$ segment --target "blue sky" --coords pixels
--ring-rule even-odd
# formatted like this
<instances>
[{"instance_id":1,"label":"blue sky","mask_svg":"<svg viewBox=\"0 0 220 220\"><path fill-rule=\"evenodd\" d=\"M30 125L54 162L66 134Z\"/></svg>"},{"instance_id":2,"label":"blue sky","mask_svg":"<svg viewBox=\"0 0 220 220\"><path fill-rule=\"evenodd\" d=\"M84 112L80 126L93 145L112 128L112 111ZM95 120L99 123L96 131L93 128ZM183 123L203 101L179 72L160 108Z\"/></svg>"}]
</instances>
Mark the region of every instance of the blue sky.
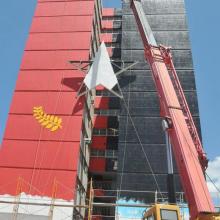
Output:
<instances>
[{"instance_id":1,"label":"blue sky","mask_svg":"<svg viewBox=\"0 0 220 220\"><path fill-rule=\"evenodd\" d=\"M196 81L197 85L200 111L203 139L204 145L210 159L214 159L218 155L220 155L220 120L219 116L220 110L220 90L219 81L220 83L219 59L220 43L219 45L220 34L219 23L220 19L220 15L219 11L220 7L220 1L218 0L203 1L199 0L186 0L186 4L192 49L196 74ZM0 92L0 98L1 102L0 109L0 141L2 138L9 108L18 72L25 43L36 3L36 0L8 0L1 2L0 13L0 26L1 30L0 39L0 63L1 69ZM105 0L104 5L108 7L120 5L120 0Z\"/></svg>"}]
</instances>

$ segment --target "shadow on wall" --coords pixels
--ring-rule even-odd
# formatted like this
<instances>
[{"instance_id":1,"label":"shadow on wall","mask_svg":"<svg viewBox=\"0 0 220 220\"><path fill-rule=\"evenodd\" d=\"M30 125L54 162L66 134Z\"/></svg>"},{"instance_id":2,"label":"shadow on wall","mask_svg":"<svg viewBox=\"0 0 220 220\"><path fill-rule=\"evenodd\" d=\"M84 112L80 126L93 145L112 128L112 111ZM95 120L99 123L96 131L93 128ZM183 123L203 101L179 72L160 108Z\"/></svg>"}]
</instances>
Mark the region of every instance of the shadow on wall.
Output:
<instances>
[{"instance_id":1,"label":"shadow on wall","mask_svg":"<svg viewBox=\"0 0 220 220\"><path fill-rule=\"evenodd\" d=\"M78 92L80 87L83 82L84 77L70 77L68 78L63 78L61 83L66 86L70 88L72 91L77 92ZM76 95L75 99L72 100L73 106L72 115L74 115L80 111L82 111L84 105L82 104L86 101L85 100L84 96L78 98Z\"/></svg>"},{"instance_id":2,"label":"shadow on wall","mask_svg":"<svg viewBox=\"0 0 220 220\"><path fill-rule=\"evenodd\" d=\"M84 78L82 77L71 77L67 78L63 78L61 83L66 86L68 87L75 92L77 92L79 90L80 86L82 83Z\"/></svg>"}]
</instances>

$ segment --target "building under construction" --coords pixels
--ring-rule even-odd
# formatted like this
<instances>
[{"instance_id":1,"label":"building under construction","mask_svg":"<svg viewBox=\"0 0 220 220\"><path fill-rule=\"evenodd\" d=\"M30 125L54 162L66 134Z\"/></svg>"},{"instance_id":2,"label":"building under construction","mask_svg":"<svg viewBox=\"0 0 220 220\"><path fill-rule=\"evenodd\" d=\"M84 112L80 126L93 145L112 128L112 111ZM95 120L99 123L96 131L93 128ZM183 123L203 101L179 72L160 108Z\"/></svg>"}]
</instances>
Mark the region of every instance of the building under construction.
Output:
<instances>
[{"instance_id":1,"label":"building under construction","mask_svg":"<svg viewBox=\"0 0 220 220\"><path fill-rule=\"evenodd\" d=\"M130 5L130 0L122 0L122 9L103 9L101 0L38 0L23 57L11 105L0 153L0 219L31 219L45 220L78 219L106 220L117 219L129 219L122 216L116 204L133 202L147 205L156 202L168 202L167 169L167 156L165 135L162 129L158 96L156 90L149 65L145 62L144 49ZM200 130L198 105L190 45L185 11L184 0L142 0L144 11L158 44L171 46L174 63L193 117L196 127ZM101 86L81 94L83 80L100 46L104 40L115 72L126 71L118 75L119 89L122 93L123 99ZM184 197L176 166L174 161L175 193L177 201L184 201Z\"/></svg>"}]
</instances>

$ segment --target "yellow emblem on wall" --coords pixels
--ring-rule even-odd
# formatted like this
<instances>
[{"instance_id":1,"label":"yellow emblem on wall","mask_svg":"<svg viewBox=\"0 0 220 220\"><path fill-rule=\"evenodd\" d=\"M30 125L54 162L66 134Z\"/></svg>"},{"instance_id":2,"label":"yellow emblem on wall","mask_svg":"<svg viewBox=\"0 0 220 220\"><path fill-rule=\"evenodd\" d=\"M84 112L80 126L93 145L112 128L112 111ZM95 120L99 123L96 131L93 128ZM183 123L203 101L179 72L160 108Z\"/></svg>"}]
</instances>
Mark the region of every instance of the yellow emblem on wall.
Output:
<instances>
[{"instance_id":1,"label":"yellow emblem on wall","mask_svg":"<svg viewBox=\"0 0 220 220\"><path fill-rule=\"evenodd\" d=\"M33 115L35 118L41 125L42 126L48 129L53 132L58 130L58 129L62 128L62 118L59 118L58 116L46 114L44 111L42 106L38 106L40 107L33 107Z\"/></svg>"}]
</instances>

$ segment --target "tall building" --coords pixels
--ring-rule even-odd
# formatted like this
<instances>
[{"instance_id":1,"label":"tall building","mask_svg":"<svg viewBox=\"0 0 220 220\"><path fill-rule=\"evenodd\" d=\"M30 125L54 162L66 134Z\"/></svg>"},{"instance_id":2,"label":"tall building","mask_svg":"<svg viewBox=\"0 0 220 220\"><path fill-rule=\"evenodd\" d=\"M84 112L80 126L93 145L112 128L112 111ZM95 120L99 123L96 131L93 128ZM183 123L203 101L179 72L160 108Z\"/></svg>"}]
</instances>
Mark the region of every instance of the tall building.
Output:
<instances>
[{"instance_id":1,"label":"tall building","mask_svg":"<svg viewBox=\"0 0 220 220\"><path fill-rule=\"evenodd\" d=\"M79 71L68 61L75 60L88 61L95 53L99 45L100 22L101 16L101 6L100 1L70 1L38 0L25 49L11 105L0 154L0 194L4 200L9 195L11 201L17 200L25 202L49 203L55 198L68 205L85 205L88 180L89 150L88 141L91 137L91 133L93 113L92 95L88 94L84 97L77 99L77 92L84 77L84 73ZM13 204L4 210L4 204L0 204L3 206L1 220L16 214L19 218L36 219L35 215L44 219L49 219L45 216L53 216L53 219L61 219L65 217L71 220L73 215L80 219L85 216L85 208L65 207L61 209L57 207L51 212L51 206L44 208L35 206L28 207L24 205L17 208ZM23 193L21 198L17 195L21 192Z\"/></svg>"},{"instance_id":2,"label":"tall building","mask_svg":"<svg viewBox=\"0 0 220 220\"><path fill-rule=\"evenodd\" d=\"M125 190L150 191L152 192L140 193L124 192L126 199L131 198L145 200L148 202L154 202L155 192L158 191L158 197L167 198L167 194L162 195L160 192L167 192L167 165L165 139L165 135L162 129L158 97L153 81L149 67L145 61L143 46L139 33L138 33L133 14L130 8L129 1L123 1L122 12L122 30L121 59L125 62L130 62L139 61L138 64L121 76L120 83L124 92L126 102L133 120L143 147L141 146L125 108L122 104L119 120L119 149L118 158L120 158L118 164L118 187ZM194 75L192 58L185 11L184 0L170 0L166 1L160 0L143 0L143 7L147 18L158 44L160 44L172 47L172 52L174 63L194 119L198 129L200 129L199 120L199 115ZM181 188L176 167L175 172L176 191L181 193ZM146 152L147 158L146 158L142 151Z\"/></svg>"},{"instance_id":3,"label":"tall building","mask_svg":"<svg viewBox=\"0 0 220 220\"><path fill-rule=\"evenodd\" d=\"M94 202L102 204L134 201L142 203L154 203L155 198L167 200L167 164L165 142L165 137L162 130L159 106L157 95L149 67L145 61L143 47L128 0L123 0L121 9L103 9L100 0L38 0L37 5L23 57L10 110L0 154L0 196L1 200L12 202L6 209L0 204L2 218L8 219L12 216L29 219L82 219L88 214L84 206L88 203L89 195L89 181L92 177L94 192ZM172 52L175 65L194 119L199 129L199 116L193 68L184 3L184 0L142 0L146 15L158 43L172 47ZM115 71L127 66L136 61L140 62L119 76L119 84L122 89L125 102L100 86L83 97L76 98L85 74L80 69L85 70L86 66L94 57L102 40L106 43ZM93 206L93 220L115 219L120 210L106 205L101 207ZM177 172L175 167L175 179L177 194L182 191ZM64 206L54 206L55 200ZM129 113L136 127L132 125ZM146 152L147 158L142 152Z\"/></svg>"}]
</instances>

